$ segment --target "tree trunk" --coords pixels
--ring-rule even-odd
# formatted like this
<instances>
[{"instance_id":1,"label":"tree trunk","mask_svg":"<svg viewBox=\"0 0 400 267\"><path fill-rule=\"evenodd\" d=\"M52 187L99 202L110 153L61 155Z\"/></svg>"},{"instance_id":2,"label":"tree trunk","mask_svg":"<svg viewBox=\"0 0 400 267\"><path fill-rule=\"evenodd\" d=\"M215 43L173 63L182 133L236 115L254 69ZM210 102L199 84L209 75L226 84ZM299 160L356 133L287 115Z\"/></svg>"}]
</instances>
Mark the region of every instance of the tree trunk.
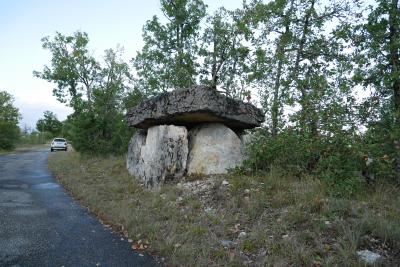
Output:
<instances>
[{"instance_id":1,"label":"tree trunk","mask_svg":"<svg viewBox=\"0 0 400 267\"><path fill-rule=\"evenodd\" d=\"M275 79L274 89L273 100L271 111L271 116L272 124L271 133L273 138L277 137L278 129L279 118L280 94L281 76L282 74L283 62L285 54L285 49L288 43L287 36L290 32L290 25L291 21L290 18L293 8L294 0L291 0L290 7L288 11L285 15L284 20L285 31L280 37L276 50L276 56L278 59L277 71Z\"/></svg>"},{"instance_id":2,"label":"tree trunk","mask_svg":"<svg viewBox=\"0 0 400 267\"><path fill-rule=\"evenodd\" d=\"M213 57L212 72L212 76L211 87L215 89L216 89L217 85L217 59L216 55L217 51L217 43L216 45L217 39L215 35L215 29L213 32Z\"/></svg>"},{"instance_id":3,"label":"tree trunk","mask_svg":"<svg viewBox=\"0 0 400 267\"><path fill-rule=\"evenodd\" d=\"M400 74L399 47L400 37L399 39L400 31L400 10L398 0L392 0L391 5L389 16L389 35L390 55L390 59L391 71L393 82L393 98L394 102L395 114L397 122L400 122Z\"/></svg>"},{"instance_id":4,"label":"tree trunk","mask_svg":"<svg viewBox=\"0 0 400 267\"><path fill-rule=\"evenodd\" d=\"M306 91L306 87L304 84L300 84L299 73L300 62L303 56L305 43L306 43L310 25L310 20L315 3L315 0L312 0L309 8L306 12L304 19L303 29L297 52L296 57L295 63L293 71L293 79L295 82L295 86L299 90L301 94L300 99L300 103L302 110L301 109L300 120L301 128L304 130L306 127L307 115L308 99L308 95Z\"/></svg>"},{"instance_id":5,"label":"tree trunk","mask_svg":"<svg viewBox=\"0 0 400 267\"><path fill-rule=\"evenodd\" d=\"M271 111L272 126L271 133L273 138L277 137L278 127L279 105L280 104L279 93L280 84L280 80L282 69L282 65L283 58L278 61L277 73L275 79L274 89L273 100Z\"/></svg>"}]
</instances>

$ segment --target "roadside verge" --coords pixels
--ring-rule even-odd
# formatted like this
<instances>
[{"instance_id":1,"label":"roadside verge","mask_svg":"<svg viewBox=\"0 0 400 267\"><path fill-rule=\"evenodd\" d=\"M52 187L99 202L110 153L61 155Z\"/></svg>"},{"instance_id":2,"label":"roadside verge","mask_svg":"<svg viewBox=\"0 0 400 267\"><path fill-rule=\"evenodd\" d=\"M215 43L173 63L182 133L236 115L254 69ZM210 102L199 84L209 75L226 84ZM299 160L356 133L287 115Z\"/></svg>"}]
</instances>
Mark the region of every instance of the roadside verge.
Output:
<instances>
[{"instance_id":1,"label":"roadside verge","mask_svg":"<svg viewBox=\"0 0 400 267\"><path fill-rule=\"evenodd\" d=\"M110 227L119 232L132 243L132 248L136 250L146 250L156 255L168 265L177 266L277 266L363 265L356 251L369 250L382 254L382 264L392 266L400 264L400 222L400 196L398 189L380 185L350 199L335 197L327 193L326 185L312 177L300 180L286 176L277 171L262 175L246 175L238 173L210 178L196 177L196 180L165 184L159 192L149 191L128 174L122 157L95 158L85 157L73 151L53 153L49 158L49 167L59 180L71 193L101 219L105 227Z\"/></svg>"}]
</instances>

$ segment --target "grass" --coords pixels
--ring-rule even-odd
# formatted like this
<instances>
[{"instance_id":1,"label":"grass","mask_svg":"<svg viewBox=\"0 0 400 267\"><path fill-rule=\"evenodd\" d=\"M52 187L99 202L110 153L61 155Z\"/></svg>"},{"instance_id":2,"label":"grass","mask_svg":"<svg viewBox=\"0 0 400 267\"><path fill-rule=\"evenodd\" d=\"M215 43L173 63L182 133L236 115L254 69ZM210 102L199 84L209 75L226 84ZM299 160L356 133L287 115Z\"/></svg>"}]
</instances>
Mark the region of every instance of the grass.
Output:
<instances>
[{"instance_id":1,"label":"grass","mask_svg":"<svg viewBox=\"0 0 400 267\"><path fill-rule=\"evenodd\" d=\"M328 186L313 177L300 179L289 177L276 170L264 175L246 175L235 173L224 176L217 176L210 179L197 180L192 177L194 181L165 184L158 193L147 190L127 173L123 157L98 158L86 158L73 151L65 153L53 153L49 159L49 167L68 190L102 220L105 225L109 225L133 241L133 248L144 249L164 259L166 265L173 266L366 266L356 255L357 250L368 249L385 256L379 265L384 266L400 266L400 189L389 185L379 185L369 188L351 198L340 198L329 193ZM222 240L231 242L231 246L223 247ZM229 181L229 185L222 185L223 180Z\"/></svg>"},{"instance_id":2,"label":"grass","mask_svg":"<svg viewBox=\"0 0 400 267\"><path fill-rule=\"evenodd\" d=\"M4 150L0 149L0 155L3 154L15 153L19 153L23 152L32 151L36 150L40 148L49 148L49 144L18 144L16 147L10 150Z\"/></svg>"}]
</instances>

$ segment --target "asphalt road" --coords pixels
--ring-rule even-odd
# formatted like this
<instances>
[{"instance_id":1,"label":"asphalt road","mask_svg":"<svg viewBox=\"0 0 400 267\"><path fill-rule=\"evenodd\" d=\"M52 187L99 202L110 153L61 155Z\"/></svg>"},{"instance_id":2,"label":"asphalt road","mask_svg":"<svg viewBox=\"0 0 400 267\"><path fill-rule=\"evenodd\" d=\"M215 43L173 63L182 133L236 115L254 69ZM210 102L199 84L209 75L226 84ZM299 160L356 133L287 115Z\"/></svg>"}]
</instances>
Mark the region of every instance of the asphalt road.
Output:
<instances>
[{"instance_id":1,"label":"asphalt road","mask_svg":"<svg viewBox=\"0 0 400 267\"><path fill-rule=\"evenodd\" d=\"M0 266L127 266L156 266L155 262L150 256L133 251L126 240L122 241L120 236L112 233L101 224L96 218L89 214L88 210L72 199L47 169L48 149L36 149L38 150L20 153L0 155Z\"/></svg>"}]
</instances>

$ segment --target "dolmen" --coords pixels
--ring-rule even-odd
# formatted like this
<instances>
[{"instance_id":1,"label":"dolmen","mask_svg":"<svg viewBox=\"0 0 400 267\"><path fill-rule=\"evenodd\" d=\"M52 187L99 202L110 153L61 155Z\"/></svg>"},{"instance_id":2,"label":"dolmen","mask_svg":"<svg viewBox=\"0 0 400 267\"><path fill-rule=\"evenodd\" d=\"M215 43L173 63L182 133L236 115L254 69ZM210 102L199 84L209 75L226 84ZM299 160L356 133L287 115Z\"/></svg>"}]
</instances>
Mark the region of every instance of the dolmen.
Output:
<instances>
[{"instance_id":1,"label":"dolmen","mask_svg":"<svg viewBox=\"0 0 400 267\"><path fill-rule=\"evenodd\" d=\"M143 101L127 111L126 118L128 125L138 129L130 140L127 157L127 168L130 174L134 176L148 187L157 187L166 181L181 178L186 175L203 175L224 174L228 170L241 165L244 159L244 130L260 126L265 119L263 112L252 104L232 99L222 94L213 88L204 86L194 86L194 87L167 92L160 95Z\"/></svg>"}]
</instances>

